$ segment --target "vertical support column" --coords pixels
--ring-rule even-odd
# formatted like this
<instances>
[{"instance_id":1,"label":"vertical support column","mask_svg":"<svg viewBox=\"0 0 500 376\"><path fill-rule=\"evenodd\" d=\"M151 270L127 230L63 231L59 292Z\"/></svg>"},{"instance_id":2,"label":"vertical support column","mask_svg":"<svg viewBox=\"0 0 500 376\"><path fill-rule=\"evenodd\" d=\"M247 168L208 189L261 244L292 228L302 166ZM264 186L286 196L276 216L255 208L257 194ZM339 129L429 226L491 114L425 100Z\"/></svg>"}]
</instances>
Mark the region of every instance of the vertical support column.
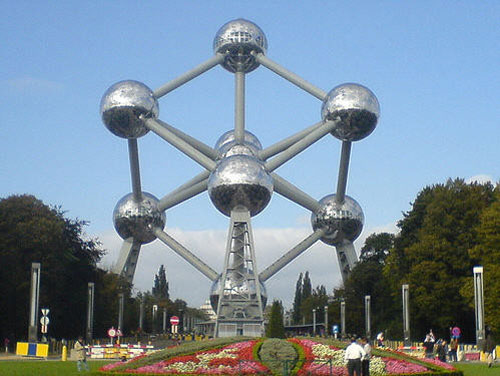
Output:
<instances>
[{"instance_id":1,"label":"vertical support column","mask_svg":"<svg viewBox=\"0 0 500 376\"><path fill-rule=\"evenodd\" d=\"M478 266L473 268L474 280L475 318L476 330L476 344L479 345L481 341L485 339L484 311L484 301L483 278L483 266Z\"/></svg>"},{"instance_id":2,"label":"vertical support column","mask_svg":"<svg viewBox=\"0 0 500 376\"><path fill-rule=\"evenodd\" d=\"M348 171L349 169L350 157L352 142L348 141L343 141L342 144L341 156L339 170L337 186L337 190L335 200L336 198L337 203L341 204L344 202L347 183Z\"/></svg>"},{"instance_id":3,"label":"vertical support column","mask_svg":"<svg viewBox=\"0 0 500 376\"><path fill-rule=\"evenodd\" d=\"M29 317L28 338L29 342L38 342L38 315L39 299L40 281L41 263L32 263L31 270L31 280L30 303L30 313Z\"/></svg>"},{"instance_id":4,"label":"vertical support column","mask_svg":"<svg viewBox=\"0 0 500 376\"><path fill-rule=\"evenodd\" d=\"M314 309L312 310L313 316L313 336L317 335L316 334L316 309Z\"/></svg>"},{"instance_id":5,"label":"vertical support column","mask_svg":"<svg viewBox=\"0 0 500 376\"><path fill-rule=\"evenodd\" d=\"M119 293L118 297L119 299L119 303L118 322L118 328L119 330L123 330L123 322L124 304L124 293Z\"/></svg>"},{"instance_id":6,"label":"vertical support column","mask_svg":"<svg viewBox=\"0 0 500 376\"><path fill-rule=\"evenodd\" d=\"M366 294L365 299L365 334L368 340L371 336L371 296Z\"/></svg>"},{"instance_id":7,"label":"vertical support column","mask_svg":"<svg viewBox=\"0 0 500 376\"><path fill-rule=\"evenodd\" d=\"M341 325L341 338L345 338L346 334L345 315L345 301L341 301L340 306Z\"/></svg>"},{"instance_id":8,"label":"vertical support column","mask_svg":"<svg viewBox=\"0 0 500 376\"><path fill-rule=\"evenodd\" d=\"M88 289L87 312L87 316L86 335L86 339L87 343L91 344L93 339L93 327L94 305L94 293L95 285L93 282L89 282L88 285Z\"/></svg>"},{"instance_id":9,"label":"vertical support column","mask_svg":"<svg viewBox=\"0 0 500 376\"><path fill-rule=\"evenodd\" d=\"M407 284L403 284L402 287L402 293L403 315L403 330L404 342L405 346L409 346L410 344L410 324L409 301L409 285Z\"/></svg>"},{"instance_id":10,"label":"vertical support column","mask_svg":"<svg viewBox=\"0 0 500 376\"><path fill-rule=\"evenodd\" d=\"M131 173L132 187L134 197L136 201L141 201L142 197L142 193L140 175L139 161L138 152L138 146L137 139L128 139L129 155L129 160Z\"/></svg>"},{"instance_id":11,"label":"vertical support column","mask_svg":"<svg viewBox=\"0 0 500 376\"><path fill-rule=\"evenodd\" d=\"M244 139L245 121L245 73L238 70L235 74L235 140L239 143L243 143Z\"/></svg>"}]
</instances>

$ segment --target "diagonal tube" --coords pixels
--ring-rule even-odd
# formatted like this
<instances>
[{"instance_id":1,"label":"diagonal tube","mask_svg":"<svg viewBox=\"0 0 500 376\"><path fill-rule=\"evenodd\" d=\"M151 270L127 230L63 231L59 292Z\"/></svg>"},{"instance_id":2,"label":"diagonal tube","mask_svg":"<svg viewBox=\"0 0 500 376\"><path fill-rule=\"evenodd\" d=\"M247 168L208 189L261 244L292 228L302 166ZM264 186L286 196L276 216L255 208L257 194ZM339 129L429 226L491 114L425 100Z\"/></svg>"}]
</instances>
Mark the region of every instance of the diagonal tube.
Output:
<instances>
[{"instance_id":1,"label":"diagonal tube","mask_svg":"<svg viewBox=\"0 0 500 376\"><path fill-rule=\"evenodd\" d=\"M216 272L192 253L184 247L169 235L159 228L155 228L154 232L158 239L159 239L185 260L189 263L209 279L214 282L218 277L218 273Z\"/></svg>"},{"instance_id":2,"label":"diagonal tube","mask_svg":"<svg viewBox=\"0 0 500 376\"><path fill-rule=\"evenodd\" d=\"M144 123L146 127L158 135L173 146L204 167L208 170L211 171L215 169L216 163L212 160L185 141L166 128L160 123L154 119L145 119Z\"/></svg>"},{"instance_id":3,"label":"diagonal tube","mask_svg":"<svg viewBox=\"0 0 500 376\"><path fill-rule=\"evenodd\" d=\"M140 174L137 139L128 139L129 160L130 166L132 184L132 188L134 199L139 202L142 198L142 194Z\"/></svg>"},{"instance_id":4,"label":"diagonal tube","mask_svg":"<svg viewBox=\"0 0 500 376\"><path fill-rule=\"evenodd\" d=\"M332 130L336 125L336 121L327 121L320 127L319 127L300 140L278 155L264 164L268 172L272 171L276 169L289 160L320 139Z\"/></svg>"},{"instance_id":5,"label":"diagonal tube","mask_svg":"<svg viewBox=\"0 0 500 376\"><path fill-rule=\"evenodd\" d=\"M211 159L217 159L218 155L217 151L204 143L176 128L167 123L160 120L156 119L157 122L177 136L201 152Z\"/></svg>"},{"instance_id":6,"label":"diagonal tube","mask_svg":"<svg viewBox=\"0 0 500 376\"><path fill-rule=\"evenodd\" d=\"M125 278L128 283L132 283L141 247L140 243L133 240L133 238L129 238L124 241L120 250L120 253L117 264L112 268L112 271L117 274L121 275Z\"/></svg>"},{"instance_id":7,"label":"diagonal tube","mask_svg":"<svg viewBox=\"0 0 500 376\"><path fill-rule=\"evenodd\" d=\"M268 158L280 153L316 129L320 127L323 123L323 120L303 130L298 132L295 134L272 145L258 152L258 156L261 160L265 160Z\"/></svg>"},{"instance_id":8,"label":"diagonal tube","mask_svg":"<svg viewBox=\"0 0 500 376\"><path fill-rule=\"evenodd\" d=\"M261 53L252 53L255 57L256 61L272 71L277 74L304 90L310 94L323 101L327 98L327 93L321 89L313 85L292 72L281 66L275 62L271 60Z\"/></svg>"},{"instance_id":9,"label":"diagonal tube","mask_svg":"<svg viewBox=\"0 0 500 376\"><path fill-rule=\"evenodd\" d=\"M210 172L205 170L187 182L178 187L163 197L160 201L159 207L161 206L161 202L164 200L169 200L172 196L176 195L181 192L202 181L208 178L210 174ZM164 210L166 209L162 209L160 210Z\"/></svg>"},{"instance_id":10,"label":"diagonal tube","mask_svg":"<svg viewBox=\"0 0 500 376\"><path fill-rule=\"evenodd\" d=\"M325 233L325 229L318 229L310 235L305 239L280 258L259 274L259 278L261 282L264 282L270 278L288 264L310 247L320 239Z\"/></svg>"},{"instance_id":11,"label":"diagonal tube","mask_svg":"<svg viewBox=\"0 0 500 376\"><path fill-rule=\"evenodd\" d=\"M348 141L343 141L342 144L341 157L340 162L338 179L337 184L337 190L335 198L336 202L340 204L344 203L346 190L348 173L349 167L350 157L352 142Z\"/></svg>"},{"instance_id":12,"label":"diagonal tube","mask_svg":"<svg viewBox=\"0 0 500 376\"><path fill-rule=\"evenodd\" d=\"M161 199L158 205L158 210L162 211L166 210L199 194L203 192L207 189L208 178L202 181L195 184L187 188L172 195L172 194L168 195Z\"/></svg>"},{"instance_id":13,"label":"diagonal tube","mask_svg":"<svg viewBox=\"0 0 500 376\"><path fill-rule=\"evenodd\" d=\"M207 71L219 64L224 60L225 55L218 53L206 61L200 64L194 68L175 79L165 84L153 92L154 97L159 98L163 96Z\"/></svg>"},{"instance_id":14,"label":"diagonal tube","mask_svg":"<svg viewBox=\"0 0 500 376\"><path fill-rule=\"evenodd\" d=\"M286 180L275 173L271 173L273 180L274 186L274 190L281 195L287 198L301 206L311 211L311 212L315 212L320 206L317 200L316 200Z\"/></svg>"}]
</instances>

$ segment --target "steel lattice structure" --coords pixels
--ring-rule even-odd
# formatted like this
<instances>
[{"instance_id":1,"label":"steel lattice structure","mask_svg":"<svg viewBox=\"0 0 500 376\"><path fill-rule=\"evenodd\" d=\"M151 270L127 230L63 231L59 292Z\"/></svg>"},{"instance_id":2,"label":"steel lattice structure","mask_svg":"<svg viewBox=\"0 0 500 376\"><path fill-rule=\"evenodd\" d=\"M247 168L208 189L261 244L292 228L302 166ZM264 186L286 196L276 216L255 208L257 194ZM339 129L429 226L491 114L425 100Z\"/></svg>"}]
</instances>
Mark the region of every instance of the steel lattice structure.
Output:
<instances>
[{"instance_id":1,"label":"steel lattice structure","mask_svg":"<svg viewBox=\"0 0 500 376\"><path fill-rule=\"evenodd\" d=\"M264 283L289 263L319 240L335 247L344 282L357 259L353 241L360 235L364 222L364 214L358 203L346 194L346 188L352 141L362 140L375 129L380 113L379 104L374 94L364 86L352 83L339 85L327 93L294 74L267 57L267 39L262 30L252 22L238 18L223 25L214 38L214 56L177 78L154 90L137 81L121 81L110 87L103 96L100 107L103 122L112 133L128 141L132 191L117 203L113 215L115 229L124 240L115 270L132 282L141 246L158 238L213 282L210 297L217 316L215 336L225 336L239 334L261 336L264 310L267 298ZM264 149L257 137L245 129L245 75L262 65L322 101L321 121ZM159 119L158 99L205 72L219 65L235 75L235 119L234 130L224 133L213 148ZM214 207L231 219L222 274L217 272L165 232L165 211L207 190ZM310 211L313 232L306 238L260 273L257 268L251 224L251 218L266 208L274 191ZM159 199L141 189L138 148L137 139L149 132L153 132L203 167L204 171L165 196ZM276 173L276 169L329 133L342 141L341 155L336 192L317 201Z\"/></svg>"}]
</instances>

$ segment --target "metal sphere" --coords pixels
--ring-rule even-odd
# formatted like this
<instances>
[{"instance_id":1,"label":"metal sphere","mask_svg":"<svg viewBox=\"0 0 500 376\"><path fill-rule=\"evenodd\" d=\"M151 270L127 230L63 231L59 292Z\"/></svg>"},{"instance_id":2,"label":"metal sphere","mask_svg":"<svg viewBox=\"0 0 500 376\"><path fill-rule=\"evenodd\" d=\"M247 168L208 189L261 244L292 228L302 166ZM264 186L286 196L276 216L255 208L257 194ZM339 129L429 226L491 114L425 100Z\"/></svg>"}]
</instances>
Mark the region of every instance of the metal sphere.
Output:
<instances>
[{"instance_id":1,"label":"metal sphere","mask_svg":"<svg viewBox=\"0 0 500 376\"><path fill-rule=\"evenodd\" d=\"M327 234L320 239L325 243L331 245L338 245L345 239L353 242L360 234L363 228L364 222L364 214L359 204L349 196L345 196L344 202L340 204L336 201L336 194L326 196L319 201L320 207L317 211L312 214L311 219L312 226L314 230L321 229L327 229Z\"/></svg>"},{"instance_id":2,"label":"metal sphere","mask_svg":"<svg viewBox=\"0 0 500 376\"><path fill-rule=\"evenodd\" d=\"M114 134L123 138L133 139L138 138L146 134L149 130L145 126L143 121L140 117L141 115L146 118L157 118L159 111L157 99L153 95L152 90L142 83L131 80L125 80L117 83L113 85L106 91L101 100L100 107L100 111L102 119L107 128Z\"/></svg>"},{"instance_id":3,"label":"metal sphere","mask_svg":"<svg viewBox=\"0 0 500 376\"><path fill-rule=\"evenodd\" d=\"M208 181L208 192L211 200L215 207L225 215L230 216L231 211L239 206L245 208L249 211L251 216L258 214L266 207L270 200L273 192L273 183L272 179L261 162L256 158L246 155L233 155L223 159L218 164L216 168L211 174Z\"/></svg>"},{"instance_id":4,"label":"metal sphere","mask_svg":"<svg viewBox=\"0 0 500 376\"><path fill-rule=\"evenodd\" d=\"M260 142L256 136L250 132L246 131L244 133L244 137L243 144L238 144L235 139L234 130L226 132L216 141L215 148L219 153L219 158L222 159L222 158L237 154L244 154L252 156L257 156L258 152L262 150L262 146Z\"/></svg>"},{"instance_id":5,"label":"metal sphere","mask_svg":"<svg viewBox=\"0 0 500 376\"><path fill-rule=\"evenodd\" d=\"M237 282L238 279L228 272L226 282L226 289L230 290L234 294L236 299L240 295L245 295L250 294L250 298L256 298L256 286L254 280L244 280L242 284L242 282ZM222 275L220 275L213 283L211 287L210 294L210 302L213 310L217 312L219 297L221 293L221 283ZM267 292L264 283L259 280L260 284L261 302L262 300L262 308L266 307L267 299Z\"/></svg>"},{"instance_id":6,"label":"metal sphere","mask_svg":"<svg viewBox=\"0 0 500 376\"><path fill-rule=\"evenodd\" d=\"M132 238L140 243L145 244L157 239L152 229L157 228L163 229L165 225L166 219L165 213L158 210L158 204L159 200L148 192L142 192L142 198L139 202L135 199L133 193L127 195L120 199L115 208L113 214L113 219L115 228L120 237L124 239Z\"/></svg>"},{"instance_id":7,"label":"metal sphere","mask_svg":"<svg viewBox=\"0 0 500 376\"><path fill-rule=\"evenodd\" d=\"M337 127L332 130L330 134L343 141L355 141L360 140L368 136L375 128L380 115L380 107L377 99L371 90L361 85L352 83L346 83L338 86L331 90L324 101L321 109L322 119L325 121L329 120L338 121Z\"/></svg>"},{"instance_id":8,"label":"metal sphere","mask_svg":"<svg viewBox=\"0 0 500 376\"><path fill-rule=\"evenodd\" d=\"M218 31L214 39L213 46L214 52L226 54L226 58L222 64L224 68L233 73L238 71L248 73L255 69L259 66L251 52L261 53L265 54L267 50L267 40L263 31L255 23L240 18L229 22L223 25Z\"/></svg>"}]
</instances>

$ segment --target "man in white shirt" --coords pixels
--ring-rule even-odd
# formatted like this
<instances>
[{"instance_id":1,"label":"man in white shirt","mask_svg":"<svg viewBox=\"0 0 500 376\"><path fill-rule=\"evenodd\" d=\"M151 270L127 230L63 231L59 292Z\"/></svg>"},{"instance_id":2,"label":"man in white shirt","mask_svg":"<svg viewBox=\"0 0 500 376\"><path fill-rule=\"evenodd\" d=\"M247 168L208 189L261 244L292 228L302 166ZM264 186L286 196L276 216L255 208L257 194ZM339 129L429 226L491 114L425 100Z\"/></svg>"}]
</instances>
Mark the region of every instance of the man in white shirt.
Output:
<instances>
[{"instance_id":1,"label":"man in white shirt","mask_svg":"<svg viewBox=\"0 0 500 376\"><path fill-rule=\"evenodd\" d=\"M357 343L354 337L351 340L351 344L346 348L345 353L345 360L347 363L347 368L349 376L354 376L354 372L357 376L361 376L361 360L366 354L363 348Z\"/></svg>"}]
</instances>

